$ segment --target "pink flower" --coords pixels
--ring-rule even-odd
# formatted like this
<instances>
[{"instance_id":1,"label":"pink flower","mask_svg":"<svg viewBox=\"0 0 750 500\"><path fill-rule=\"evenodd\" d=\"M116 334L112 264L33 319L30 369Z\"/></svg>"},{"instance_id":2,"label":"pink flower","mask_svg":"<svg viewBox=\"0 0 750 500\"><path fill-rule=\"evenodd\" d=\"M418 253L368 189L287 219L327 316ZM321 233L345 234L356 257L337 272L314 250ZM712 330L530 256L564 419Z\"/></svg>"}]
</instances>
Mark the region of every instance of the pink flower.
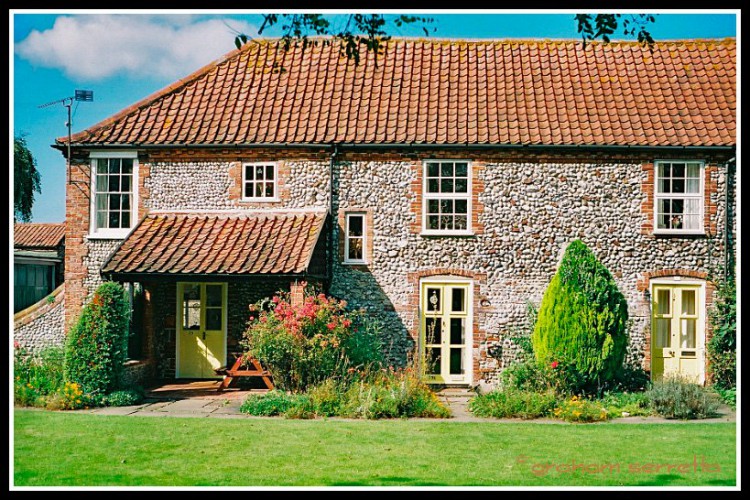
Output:
<instances>
[{"instance_id":1,"label":"pink flower","mask_svg":"<svg viewBox=\"0 0 750 500\"><path fill-rule=\"evenodd\" d=\"M249 317L249 321L254 321L255 319L255 317L251 315Z\"/></svg>"},{"instance_id":2,"label":"pink flower","mask_svg":"<svg viewBox=\"0 0 750 500\"><path fill-rule=\"evenodd\" d=\"M327 324L327 328L330 330L331 330L335 329L336 325L334 322L331 322Z\"/></svg>"},{"instance_id":3,"label":"pink flower","mask_svg":"<svg viewBox=\"0 0 750 500\"><path fill-rule=\"evenodd\" d=\"M273 296L272 301L273 303L278 304L280 300L281 299L277 296Z\"/></svg>"},{"instance_id":4,"label":"pink flower","mask_svg":"<svg viewBox=\"0 0 750 500\"><path fill-rule=\"evenodd\" d=\"M14 349L19 349L20 347L20 343L19 345L18 341L14 340Z\"/></svg>"},{"instance_id":5,"label":"pink flower","mask_svg":"<svg viewBox=\"0 0 750 500\"><path fill-rule=\"evenodd\" d=\"M344 319L342 323L344 327L348 327L347 328L351 325L351 321L348 319Z\"/></svg>"},{"instance_id":6,"label":"pink flower","mask_svg":"<svg viewBox=\"0 0 750 500\"><path fill-rule=\"evenodd\" d=\"M558 362L557 361L553 361L551 364L551 368L557 368L558 364Z\"/></svg>"}]
</instances>

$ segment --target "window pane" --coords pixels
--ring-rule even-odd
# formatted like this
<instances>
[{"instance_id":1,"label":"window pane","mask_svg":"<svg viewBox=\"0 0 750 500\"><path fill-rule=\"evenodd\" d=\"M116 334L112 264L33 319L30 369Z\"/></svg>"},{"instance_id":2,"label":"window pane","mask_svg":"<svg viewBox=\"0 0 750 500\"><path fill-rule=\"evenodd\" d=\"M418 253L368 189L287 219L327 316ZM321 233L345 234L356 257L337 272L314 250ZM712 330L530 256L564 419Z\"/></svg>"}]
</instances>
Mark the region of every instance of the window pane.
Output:
<instances>
[{"instance_id":1,"label":"window pane","mask_svg":"<svg viewBox=\"0 0 750 500\"><path fill-rule=\"evenodd\" d=\"M255 184L255 197L260 198L263 196L263 184L262 182L258 182L256 183Z\"/></svg>"},{"instance_id":2,"label":"window pane","mask_svg":"<svg viewBox=\"0 0 750 500\"><path fill-rule=\"evenodd\" d=\"M222 285L206 285L206 303L207 307L222 307Z\"/></svg>"},{"instance_id":3,"label":"window pane","mask_svg":"<svg viewBox=\"0 0 750 500\"><path fill-rule=\"evenodd\" d=\"M253 197L254 185L254 183L246 183L245 186L245 198L249 198Z\"/></svg>"},{"instance_id":4,"label":"window pane","mask_svg":"<svg viewBox=\"0 0 750 500\"><path fill-rule=\"evenodd\" d=\"M427 307L429 312L437 311L441 310L441 297L442 290L439 288L426 288L427 300Z\"/></svg>"},{"instance_id":5,"label":"window pane","mask_svg":"<svg viewBox=\"0 0 750 500\"><path fill-rule=\"evenodd\" d=\"M426 374L440 374L441 370L441 348L437 347L435 348L428 348L426 352L425 366L425 370Z\"/></svg>"},{"instance_id":6,"label":"window pane","mask_svg":"<svg viewBox=\"0 0 750 500\"><path fill-rule=\"evenodd\" d=\"M671 202L671 210L673 214L680 214L684 213L684 204L685 204L683 199L673 199Z\"/></svg>"},{"instance_id":7,"label":"window pane","mask_svg":"<svg viewBox=\"0 0 750 500\"><path fill-rule=\"evenodd\" d=\"M96 178L96 191L99 192L103 192L107 190L108 184L108 176L106 175L97 175Z\"/></svg>"},{"instance_id":8,"label":"window pane","mask_svg":"<svg viewBox=\"0 0 750 500\"><path fill-rule=\"evenodd\" d=\"M133 159L122 159L121 161L122 169L122 173L125 174L132 174L133 170Z\"/></svg>"},{"instance_id":9,"label":"window pane","mask_svg":"<svg viewBox=\"0 0 750 500\"><path fill-rule=\"evenodd\" d=\"M458 199L460 200L455 200L455 213L458 214L466 214L467 212L467 200L463 199L464 200Z\"/></svg>"},{"instance_id":10,"label":"window pane","mask_svg":"<svg viewBox=\"0 0 750 500\"><path fill-rule=\"evenodd\" d=\"M435 199L432 199L428 200L428 213L432 213L435 214L439 213L439 201Z\"/></svg>"},{"instance_id":11,"label":"window pane","mask_svg":"<svg viewBox=\"0 0 750 500\"><path fill-rule=\"evenodd\" d=\"M448 215L443 215L440 219L440 229L443 230L452 230L453 228L453 220L452 216Z\"/></svg>"},{"instance_id":12,"label":"window pane","mask_svg":"<svg viewBox=\"0 0 750 500\"><path fill-rule=\"evenodd\" d=\"M264 168L266 168L266 174L265 178L268 180L273 180L274 178L274 166L272 165L268 165Z\"/></svg>"},{"instance_id":13,"label":"window pane","mask_svg":"<svg viewBox=\"0 0 750 500\"><path fill-rule=\"evenodd\" d=\"M685 164L683 163L673 163L672 166L672 177L675 178L685 177Z\"/></svg>"},{"instance_id":14,"label":"window pane","mask_svg":"<svg viewBox=\"0 0 750 500\"><path fill-rule=\"evenodd\" d=\"M109 202L109 208L111 211L114 210L120 210L121 204L121 195L117 194L110 194L109 196L108 194Z\"/></svg>"},{"instance_id":15,"label":"window pane","mask_svg":"<svg viewBox=\"0 0 750 500\"><path fill-rule=\"evenodd\" d=\"M684 193L685 191L685 180L683 179L673 179L672 182L672 192L675 193Z\"/></svg>"},{"instance_id":16,"label":"window pane","mask_svg":"<svg viewBox=\"0 0 750 500\"><path fill-rule=\"evenodd\" d=\"M121 227L120 222L120 212L118 211L110 211L108 214L108 227L111 228L119 228Z\"/></svg>"},{"instance_id":17,"label":"window pane","mask_svg":"<svg viewBox=\"0 0 750 500\"><path fill-rule=\"evenodd\" d=\"M670 216L665 214L666 215L659 215L657 219L657 227L660 229L668 229L669 227L669 220Z\"/></svg>"},{"instance_id":18,"label":"window pane","mask_svg":"<svg viewBox=\"0 0 750 500\"><path fill-rule=\"evenodd\" d=\"M696 348L696 319L683 319L682 322L682 330L680 336L680 348Z\"/></svg>"},{"instance_id":19,"label":"window pane","mask_svg":"<svg viewBox=\"0 0 750 500\"><path fill-rule=\"evenodd\" d=\"M222 330L222 308L215 308L209 309L207 308L205 313L206 315L206 330Z\"/></svg>"},{"instance_id":20,"label":"window pane","mask_svg":"<svg viewBox=\"0 0 750 500\"><path fill-rule=\"evenodd\" d=\"M363 249L362 251L363 243L363 239L359 238L350 238L348 245L348 253L347 258L350 260L363 260Z\"/></svg>"},{"instance_id":21,"label":"window pane","mask_svg":"<svg viewBox=\"0 0 750 500\"><path fill-rule=\"evenodd\" d=\"M685 215L683 217L684 229L696 230L700 230L700 215Z\"/></svg>"},{"instance_id":22,"label":"window pane","mask_svg":"<svg viewBox=\"0 0 750 500\"><path fill-rule=\"evenodd\" d=\"M466 193L467 191L468 182L467 179L461 178L457 178L455 181L455 192L462 193Z\"/></svg>"},{"instance_id":23,"label":"window pane","mask_svg":"<svg viewBox=\"0 0 750 500\"><path fill-rule=\"evenodd\" d=\"M441 318L428 317L426 318L425 335L425 344L429 345L432 344L440 344L442 340L442 334L441 330L442 320Z\"/></svg>"},{"instance_id":24,"label":"window pane","mask_svg":"<svg viewBox=\"0 0 750 500\"><path fill-rule=\"evenodd\" d=\"M687 166L687 177L699 179L700 177L700 164L696 163L689 163Z\"/></svg>"},{"instance_id":25,"label":"window pane","mask_svg":"<svg viewBox=\"0 0 750 500\"><path fill-rule=\"evenodd\" d=\"M131 228L130 212L125 211L121 213L121 223L123 228Z\"/></svg>"},{"instance_id":26,"label":"window pane","mask_svg":"<svg viewBox=\"0 0 750 500\"><path fill-rule=\"evenodd\" d=\"M264 166L256 166L255 169L255 176L256 180L260 179L264 179Z\"/></svg>"},{"instance_id":27,"label":"window pane","mask_svg":"<svg viewBox=\"0 0 750 500\"><path fill-rule=\"evenodd\" d=\"M685 315L696 315L696 294L695 290L681 290L682 314Z\"/></svg>"},{"instance_id":28,"label":"window pane","mask_svg":"<svg viewBox=\"0 0 750 500\"><path fill-rule=\"evenodd\" d=\"M456 345L456 344L460 345L464 343L465 325L465 318L450 318L450 344Z\"/></svg>"},{"instance_id":29,"label":"window pane","mask_svg":"<svg viewBox=\"0 0 750 500\"><path fill-rule=\"evenodd\" d=\"M441 177L452 177L453 175L454 168L454 164L449 162L443 162L445 163L441 163Z\"/></svg>"},{"instance_id":30,"label":"window pane","mask_svg":"<svg viewBox=\"0 0 750 500\"><path fill-rule=\"evenodd\" d=\"M428 179L428 181L427 188L429 193L435 193L439 192L439 180L437 179Z\"/></svg>"},{"instance_id":31,"label":"window pane","mask_svg":"<svg viewBox=\"0 0 750 500\"><path fill-rule=\"evenodd\" d=\"M450 348L450 374L455 375L459 375L464 373L463 364L463 348Z\"/></svg>"},{"instance_id":32,"label":"window pane","mask_svg":"<svg viewBox=\"0 0 750 500\"><path fill-rule=\"evenodd\" d=\"M251 166L246 166L245 169L245 179L249 181L254 180L254 168Z\"/></svg>"},{"instance_id":33,"label":"window pane","mask_svg":"<svg viewBox=\"0 0 750 500\"><path fill-rule=\"evenodd\" d=\"M459 215L454 217L454 229L459 230L463 230L467 229L467 217L464 215Z\"/></svg>"},{"instance_id":34,"label":"window pane","mask_svg":"<svg viewBox=\"0 0 750 500\"><path fill-rule=\"evenodd\" d=\"M439 175L439 164L437 163L428 163L427 166L427 176L430 177L438 177Z\"/></svg>"},{"instance_id":35,"label":"window pane","mask_svg":"<svg viewBox=\"0 0 750 500\"><path fill-rule=\"evenodd\" d=\"M451 307L452 312L465 312L465 288L452 288Z\"/></svg>"},{"instance_id":36,"label":"window pane","mask_svg":"<svg viewBox=\"0 0 750 500\"><path fill-rule=\"evenodd\" d=\"M671 200L667 199L660 199L658 205L658 213L661 214L667 214L671 212Z\"/></svg>"},{"instance_id":37,"label":"window pane","mask_svg":"<svg viewBox=\"0 0 750 500\"><path fill-rule=\"evenodd\" d=\"M673 214L670 218L670 228L673 229L683 229L683 227L684 219L682 215L677 214Z\"/></svg>"},{"instance_id":38,"label":"window pane","mask_svg":"<svg viewBox=\"0 0 750 500\"><path fill-rule=\"evenodd\" d=\"M105 211L97 211L96 224L97 228L107 228L107 212Z\"/></svg>"},{"instance_id":39,"label":"window pane","mask_svg":"<svg viewBox=\"0 0 750 500\"><path fill-rule=\"evenodd\" d=\"M349 226L348 224L349 232L349 236L363 236L363 216L359 215L350 215L348 218Z\"/></svg>"},{"instance_id":40,"label":"window pane","mask_svg":"<svg viewBox=\"0 0 750 500\"><path fill-rule=\"evenodd\" d=\"M670 193L671 191L671 183L670 179L660 179L658 185L658 192L661 193Z\"/></svg>"},{"instance_id":41,"label":"window pane","mask_svg":"<svg viewBox=\"0 0 750 500\"><path fill-rule=\"evenodd\" d=\"M108 188L107 190L111 192L119 192L120 190L120 176L118 175L110 175L108 179Z\"/></svg>"},{"instance_id":42,"label":"window pane","mask_svg":"<svg viewBox=\"0 0 750 500\"><path fill-rule=\"evenodd\" d=\"M670 314L671 296L670 290L664 289L658 289L656 297L656 314L660 315L665 314L667 315Z\"/></svg>"},{"instance_id":43,"label":"window pane","mask_svg":"<svg viewBox=\"0 0 750 500\"><path fill-rule=\"evenodd\" d=\"M120 166L121 164L120 159L114 158L108 160L108 172L111 174L119 174L120 172Z\"/></svg>"},{"instance_id":44,"label":"window pane","mask_svg":"<svg viewBox=\"0 0 750 500\"><path fill-rule=\"evenodd\" d=\"M438 229L439 227L439 216L435 215L432 215L428 217L428 229Z\"/></svg>"},{"instance_id":45,"label":"window pane","mask_svg":"<svg viewBox=\"0 0 750 500\"><path fill-rule=\"evenodd\" d=\"M468 164L466 163L456 163L455 166L455 176L458 177L467 177L468 171Z\"/></svg>"},{"instance_id":46,"label":"window pane","mask_svg":"<svg viewBox=\"0 0 750 500\"><path fill-rule=\"evenodd\" d=\"M265 197L269 198L273 198L274 196L274 184L271 182L266 182L265 185Z\"/></svg>"},{"instance_id":47,"label":"window pane","mask_svg":"<svg viewBox=\"0 0 750 500\"><path fill-rule=\"evenodd\" d=\"M129 211L130 209L131 203L130 203L132 195L126 195L121 195L122 207L123 211Z\"/></svg>"},{"instance_id":48,"label":"window pane","mask_svg":"<svg viewBox=\"0 0 750 500\"><path fill-rule=\"evenodd\" d=\"M453 207L453 200L440 200L440 212L443 214L451 214L454 212Z\"/></svg>"},{"instance_id":49,"label":"window pane","mask_svg":"<svg viewBox=\"0 0 750 500\"><path fill-rule=\"evenodd\" d=\"M659 166L659 177L670 177L671 175L671 164L667 163L661 163Z\"/></svg>"},{"instance_id":50,"label":"window pane","mask_svg":"<svg viewBox=\"0 0 750 500\"><path fill-rule=\"evenodd\" d=\"M663 318L661 319L656 319L656 328L654 338L654 343L656 348L667 348L671 346L671 342L670 327L671 320Z\"/></svg>"},{"instance_id":51,"label":"window pane","mask_svg":"<svg viewBox=\"0 0 750 500\"><path fill-rule=\"evenodd\" d=\"M697 194L699 193L700 185L700 180L698 179L688 179L686 182L686 192L689 193L693 194Z\"/></svg>"},{"instance_id":52,"label":"window pane","mask_svg":"<svg viewBox=\"0 0 750 500\"><path fill-rule=\"evenodd\" d=\"M454 192L454 182L452 178L447 178L449 179L441 179L441 192L444 193L450 193Z\"/></svg>"}]
</instances>

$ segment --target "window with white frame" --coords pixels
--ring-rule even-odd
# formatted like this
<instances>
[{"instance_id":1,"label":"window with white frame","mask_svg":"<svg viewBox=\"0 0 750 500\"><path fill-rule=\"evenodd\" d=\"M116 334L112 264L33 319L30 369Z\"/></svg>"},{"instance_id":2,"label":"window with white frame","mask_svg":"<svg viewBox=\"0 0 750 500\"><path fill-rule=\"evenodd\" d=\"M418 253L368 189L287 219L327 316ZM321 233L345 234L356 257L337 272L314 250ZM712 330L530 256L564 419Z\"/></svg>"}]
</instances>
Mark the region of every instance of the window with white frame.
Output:
<instances>
[{"instance_id":1,"label":"window with white frame","mask_svg":"<svg viewBox=\"0 0 750 500\"><path fill-rule=\"evenodd\" d=\"M448 234L466 234L470 233L471 197L471 186L470 163L466 161L429 160L424 162L423 217L423 229L425 233Z\"/></svg>"},{"instance_id":2,"label":"window with white frame","mask_svg":"<svg viewBox=\"0 0 750 500\"><path fill-rule=\"evenodd\" d=\"M655 204L656 232L691 232L698 233L703 230L703 174L704 164L700 161L659 161L655 162L656 174Z\"/></svg>"},{"instance_id":3,"label":"window with white frame","mask_svg":"<svg viewBox=\"0 0 750 500\"><path fill-rule=\"evenodd\" d=\"M92 153L91 157L93 178L92 187L92 216L91 233L100 235L117 237L126 235L136 222L136 199L137 157L135 153L124 155L105 155Z\"/></svg>"},{"instance_id":4,"label":"window with white frame","mask_svg":"<svg viewBox=\"0 0 750 500\"><path fill-rule=\"evenodd\" d=\"M346 213L346 220L344 254L344 263L357 263L361 264L366 262L365 256L366 218L364 213Z\"/></svg>"},{"instance_id":5,"label":"window with white frame","mask_svg":"<svg viewBox=\"0 0 750 500\"><path fill-rule=\"evenodd\" d=\"M266 201L277 200L277 168L275 163L246 163L243 167L243 200Z\"/></svg>"}]
</instances>

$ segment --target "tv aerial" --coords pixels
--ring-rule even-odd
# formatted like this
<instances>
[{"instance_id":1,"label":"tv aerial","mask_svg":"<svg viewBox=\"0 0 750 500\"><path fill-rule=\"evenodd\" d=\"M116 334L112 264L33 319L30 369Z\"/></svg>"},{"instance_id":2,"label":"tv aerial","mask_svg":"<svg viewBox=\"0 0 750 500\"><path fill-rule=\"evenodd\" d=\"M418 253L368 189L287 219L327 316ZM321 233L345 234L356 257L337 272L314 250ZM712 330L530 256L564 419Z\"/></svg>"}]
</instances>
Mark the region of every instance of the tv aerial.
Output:
<instances>
[{"instance_id":1,"label":"tv aerial","mask_svg":"<svg viewBox=\"0 0 750 500\"><path fill-rule=\"evenodd\" d=\"M71 109L73 102L93 102L93 91L89 90L76 90L73 96L66 97L40 105L39 108L46 108L56 104L60 103L67 108L67 120L66 125L68 134L67 149L67 183L70 183L71 150L72 128L72 124Z\"/></svg>"}]
</instances>

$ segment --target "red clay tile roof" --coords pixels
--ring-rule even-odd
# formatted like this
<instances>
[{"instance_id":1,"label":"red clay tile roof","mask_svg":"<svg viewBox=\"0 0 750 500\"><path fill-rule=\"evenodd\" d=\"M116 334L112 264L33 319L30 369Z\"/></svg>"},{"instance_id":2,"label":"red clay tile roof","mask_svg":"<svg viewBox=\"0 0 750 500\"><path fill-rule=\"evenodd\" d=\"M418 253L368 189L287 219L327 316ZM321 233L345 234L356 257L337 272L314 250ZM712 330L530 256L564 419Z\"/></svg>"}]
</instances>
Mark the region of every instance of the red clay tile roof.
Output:
<instances>
[{"instance_id":1,"label":"red clay tile roof","mask_svg":"<svg viewBox=\"0 0 750 500\"><path fill-rule=\"evenodd\" d=\"M303 273L307 268L325 220L325 213L316 212L278 213L230 213L148 214L122 243L101 269L102 274L156 273L179 275L205 275L290 274Z\"/></svg>"},{"instance_id":2,"label":"red clay tile roof","mask_svg":"<svg viewBox=\"0 0 750 500\"><path fill-rule=\"evenodd\" d=\"M656 42L653 54L635 42L591 43L584 51L579 41L489 41L392 39L376 65L371 52L357 65L339 54L337 45L308 47L304 55L300 47L284 52L271 41L253 42L96 125L73 136L73 143L83 145L309 144L330 143L391 144L493 144L699 146L728 146L736 143L736 43L734 39ZM274 54L285 72L273 71Z\"/></svg>"},{"instance_id":3,"label":"red clay tile roof","mask_svg":"<svg viewBox=\"0 0 750 500\"><path fill-rule=\"evenodd\" d=\"M63 242L65 235L65 223L14 223L14 248L34 248L53 249L59 246Z\"/></svg>"}]
</instances>

